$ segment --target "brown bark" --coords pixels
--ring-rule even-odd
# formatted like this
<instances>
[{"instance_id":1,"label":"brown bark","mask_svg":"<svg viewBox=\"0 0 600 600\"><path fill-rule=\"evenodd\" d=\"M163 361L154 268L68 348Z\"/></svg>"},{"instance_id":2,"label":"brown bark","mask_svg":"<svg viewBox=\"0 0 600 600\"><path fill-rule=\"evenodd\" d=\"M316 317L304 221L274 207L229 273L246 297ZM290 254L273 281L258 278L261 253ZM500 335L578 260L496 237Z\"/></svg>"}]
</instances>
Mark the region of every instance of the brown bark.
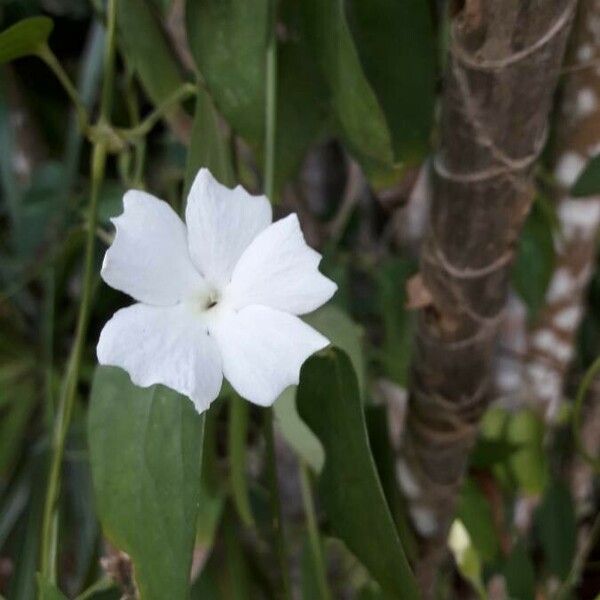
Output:
<instances>
[{"instance_id":1,"label":"brown bark","mask_svg":"<svg viewBox=\"0 0 600 600\"><path fill-rule=\"evenodd\" d=\"M570 67L566 76L560 113L558 117L557 150L554 170L558 187L557 212L559 227L556 242L556 266L546 295L544 307L535 326L530 333L525 382L525 401L539 408L550 424L554 421L562 403L566 375L574 353L577 332L584 311L585 291L595 263L597 238L600 225L600 196L574 199L567 192L590 158L600 152L600 47L600 0L581 0L573 36L572 55L568 61Z\"/></svg>"},{"instance_id":2,"label":"brown bark","mask_svg":"<svg viewBox=\"0 0 600 600\"><path fill-rule=\"evenodd\" d=\"M447 532L453 515L455 501L482 412L488 404L492 353L508 291L509 269L519 231L532 202L532 168L545 142L547 121L575 5L573 0L544 0L536 3L516 0L470 0L452 17L450 49L443 100L440 143L434 166L433 202L421 260L421 276L432 297L431 305L420 311L416 353L400 479L411 506L413 520L422 540L423 555L417 572L426 598L432 596L435 570L445 553Z\"/></svg>"}]
</instances>

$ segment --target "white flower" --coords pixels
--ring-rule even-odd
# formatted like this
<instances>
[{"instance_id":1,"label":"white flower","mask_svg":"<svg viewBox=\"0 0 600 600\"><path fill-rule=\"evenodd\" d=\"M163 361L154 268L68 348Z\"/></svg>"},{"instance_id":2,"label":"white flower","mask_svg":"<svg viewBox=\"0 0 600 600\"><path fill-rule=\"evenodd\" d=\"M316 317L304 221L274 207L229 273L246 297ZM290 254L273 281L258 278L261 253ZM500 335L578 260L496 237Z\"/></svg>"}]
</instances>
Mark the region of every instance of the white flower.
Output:
<instances>
[{"instance_id":1,"label":"white flower","mask_svg":"<svg viewBox=\"0 0 600 600\"><path fill-rule=\"evenodd\" d=\"M298 383L300 367L307 357L326 346L328 340L295 316L314 311L335 293L336 285L317 270L321 255L306 245L295 213L273 224L270 204L265 196L251 196L240 185L232 190L219 184L205 168L198 173L189 194L184 223L168 204L144 192L133 190L124 195L124 213L113 220L117 236L105 256L101 274L107 284L132 296L138 303L117 311L102 330L97 349L99 363L124 368L135 384L144 387L160 383L190 397L199 413L206 410L219 393L224 375L242 397L262 406L271 405L287 386Z\"/></svg>"}]
</instances>

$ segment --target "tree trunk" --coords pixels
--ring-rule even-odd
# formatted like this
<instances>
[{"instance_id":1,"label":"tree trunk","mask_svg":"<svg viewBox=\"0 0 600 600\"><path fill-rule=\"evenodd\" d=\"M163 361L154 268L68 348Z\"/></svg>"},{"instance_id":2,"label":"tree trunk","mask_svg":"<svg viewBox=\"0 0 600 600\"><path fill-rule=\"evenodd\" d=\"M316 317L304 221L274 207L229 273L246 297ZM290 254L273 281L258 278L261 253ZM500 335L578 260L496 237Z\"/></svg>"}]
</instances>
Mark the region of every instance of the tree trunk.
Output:
<instances>
[{"instance_id":1,"label":"tree trunk","mask_svg":"<svg viewBox=\"0 0 600 600\"><path fill-rule=\"evenodd\" d=\"M430 297L430 303L420 311L403 461L398 471L423 548L417 572L426 598L432 596L435 571L445 553L447 532L454 512L455 501L482 412L488 404L492 353L508 291L509 269L522 223L529 210L533 195L532 169L545 142L547 121L576 1L467 0L452 19L450 47L443 100L439 151L434 163L434 190L429 226L422 253L420 278L421 298Z\"/></svg>"},{"instance_id":2,"label":"tree trunk","mask_svg":"<svg viewBox=\"0 0 600 600\"><path fill-rule=\"evenodd\" d=\"M573 36L571 67L566 77L559 119L560 129L557 135L557 151L554 171L558 186L557 213L559 226L556 243L556 265L546 296L544 306L530 335L526 374L525 399L540 408L549 424L554 422L562 402L566 374L573 358L577 331L582 318L585 301L585 291L595 263L598 231L600 227L600 196L573 198L567 193L592 155L600 154L600 70L597 65L600 58L600 0L581 0Z\"/></svg>"}]
</instances>

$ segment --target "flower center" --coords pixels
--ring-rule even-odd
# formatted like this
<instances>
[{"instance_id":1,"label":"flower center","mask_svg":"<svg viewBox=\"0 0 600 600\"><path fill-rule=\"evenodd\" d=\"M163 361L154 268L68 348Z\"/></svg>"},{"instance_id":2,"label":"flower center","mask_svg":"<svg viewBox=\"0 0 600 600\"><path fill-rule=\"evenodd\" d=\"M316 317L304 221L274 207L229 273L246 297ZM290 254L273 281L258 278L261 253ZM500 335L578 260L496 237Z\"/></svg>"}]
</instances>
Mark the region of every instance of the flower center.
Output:
<instances>
[{"instance_id":1,"label":"flower center","mask_svg":"<svg viewBox=\"0 0 600 600\"><path fill-rule=\"evenodd\" d=\"M219 291L215 289L211 289L202 302L202 310L205 311L209 310L215 307L218 303L221 297Z\"/></svg>"}]
</instances>

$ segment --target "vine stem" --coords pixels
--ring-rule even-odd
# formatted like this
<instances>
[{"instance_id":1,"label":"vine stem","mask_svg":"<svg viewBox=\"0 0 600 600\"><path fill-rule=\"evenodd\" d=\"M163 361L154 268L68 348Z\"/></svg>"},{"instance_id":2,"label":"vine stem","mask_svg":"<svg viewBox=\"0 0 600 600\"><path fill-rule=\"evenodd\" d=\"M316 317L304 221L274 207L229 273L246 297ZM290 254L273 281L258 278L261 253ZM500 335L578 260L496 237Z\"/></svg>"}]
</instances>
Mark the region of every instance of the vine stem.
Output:
<instances>
[{"instance_id":1,"label":"vine stem","mask_svg":"<svg viewBox=\"0 0 600 600\"><path fill-rule=\"evenodd\" d=\"M273 529L275 534L278 559L281 573L282 595L284 599L291 600L291 587L287 560L288 552L283 524L281 504L278 484L273 422L273 411L271 407L265 408L264 421L264 432L266 444L267 468Z\"/></svg>"},{"instance_id":2,"label":"vine stem","mask_svg":"<svg viewBox=\"0 0 600 600\"><path fill-rule=\"evenodd\" d=\"M89 123L87 110L81 99L80 95L55 55L47 45L45 44L37 54L52 71L75 106L80 127L83 132L87 132Z\"/></svg>"},{"instance_id":3,"label":"vine stem","mask_svg":"<svg viewBox=\"0 0 600 600\"><path fill-rule=\"evenodd\" d=\"M264 181L264 193L273 203L274 189L277 115L276 111L277 91L277 54L276 21L277 0L269 0L269 25L266 52L265 146ZM277 552L281 573L282 595L286 599L291 599L291 589L287 558L288 554L286 543L278 484L273 422L273 411L270 407L265 409L264 420L264 433L266 444L267 466L273 527L276 539Z\"/></svg>"},{"instance_id":4,"label":"vine stem","mask_svg":"<svg viewBox=\"0 0 600 600\"><path fill-rule=\"evenodd\" d=\"M266 51L266 91L265 114L265 152L264 175L264 187L265 195L273 202L274 198L275 164L277 118L277 50L276 27L276 0L269 0L270 22Z\"/></svg>"},{"instance_id":5,"label":"vine stem","mask_svg":"<svg viewBox=\"0 0 600 600\"><path fill-rule=\"evenodd\" d=\"M311 486L311 482L309 469L305 463L301 461L300 470L300 474L301 490L309 537L313 559L313 564L319 589L321 600L330 600L330 594L327 582L325 565L319 532Z\"/></svg>"},{"instance_id":6,"label":"vine stem","mask_svg":"<svg viewBox=\"0 0 600 600\"><path fill-rule=\"evenodd\" d=\"M80 304L74 341L71 350L57 408L51 442L52 453L45 498L42 526L40 568L43 579L56 583L56 567L58 516L56 509L60 491L61 470L66 440L76 395L81 359L85 343L90 312L95 267L94 263L95 237L98 198L105 171L107 149L105 141L101 140L93 145L91 160L91 191L87 218L84 271ZM110 0L108 9L107 38L104 59L103 91L100 109L100 122L109 122L112 103L112 86L114 74L115 41L116 0Z\"/></svg>"}]
</instances>

